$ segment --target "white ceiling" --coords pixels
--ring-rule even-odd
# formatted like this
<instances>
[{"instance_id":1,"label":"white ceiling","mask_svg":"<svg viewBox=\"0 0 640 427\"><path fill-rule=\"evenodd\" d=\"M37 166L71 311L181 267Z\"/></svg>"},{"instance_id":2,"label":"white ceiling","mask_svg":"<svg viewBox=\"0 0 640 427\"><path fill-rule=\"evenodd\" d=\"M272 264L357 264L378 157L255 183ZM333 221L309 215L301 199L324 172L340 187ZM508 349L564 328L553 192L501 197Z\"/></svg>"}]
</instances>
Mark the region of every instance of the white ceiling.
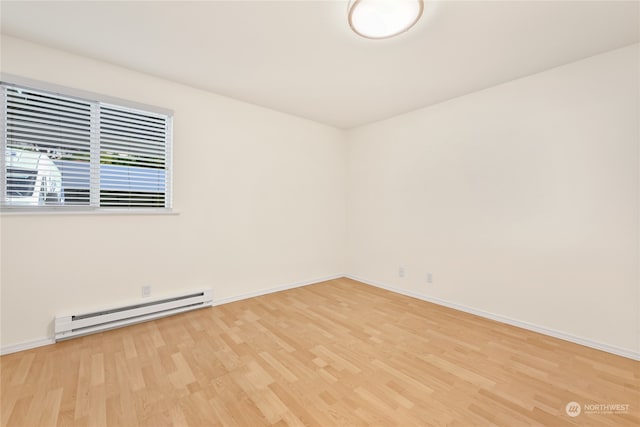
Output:
<instances>
[{"instance_id":1,"label":"white ceiling","mask_svg":"<svg viewBox=\"0 0 640 427\"><path fill-rule=\"evenodd\" d=\"M396 38L376 41L362 38L351 32L347 23L345 1L138 1L16 2L3 0L0 7L3 33L127 67L241 100L342 128L348 128L399 114L639 41L639 3L635 1L454 1L426 2L423 18L411 31Z\"/></svg>"}]
</instances>

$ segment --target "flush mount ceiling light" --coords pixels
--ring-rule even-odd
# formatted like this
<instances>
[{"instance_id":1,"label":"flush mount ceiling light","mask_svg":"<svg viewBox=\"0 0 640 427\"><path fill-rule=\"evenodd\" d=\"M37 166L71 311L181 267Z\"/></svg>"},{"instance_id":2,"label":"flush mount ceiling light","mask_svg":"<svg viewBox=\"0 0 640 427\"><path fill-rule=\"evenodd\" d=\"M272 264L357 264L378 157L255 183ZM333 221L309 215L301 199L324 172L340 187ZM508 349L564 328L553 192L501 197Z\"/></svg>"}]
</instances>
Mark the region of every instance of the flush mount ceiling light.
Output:
<instances>
[{"instance_id":1,"label":"flush mount ceiling light","mask_svg":"<svg viewBox=\"0 0 640 427\"><path fill-rule=\"evenodd\" d=\"M349 24L354 32L364 37L374 39L381 39L391 37L402 33L408 30L418 21L422 14L424 6L423 0L350 0L348 6L348 18Z\"/></svg>"}]
</instances>

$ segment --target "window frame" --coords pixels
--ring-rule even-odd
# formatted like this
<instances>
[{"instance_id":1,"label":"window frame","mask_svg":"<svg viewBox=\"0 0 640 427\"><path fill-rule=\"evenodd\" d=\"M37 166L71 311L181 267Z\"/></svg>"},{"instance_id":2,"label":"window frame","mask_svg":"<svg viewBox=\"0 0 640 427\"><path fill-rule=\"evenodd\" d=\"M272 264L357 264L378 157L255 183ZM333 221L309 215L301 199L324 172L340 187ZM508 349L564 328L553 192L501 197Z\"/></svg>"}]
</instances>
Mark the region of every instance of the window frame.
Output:
<instances>
[{"instance_id":1,"label":"window frame","mask_svg":"<svg viewBox=\"0 0 640 427\"><path fill-rule=\"evenodd\" d=\"M13 206L4 204L7 189L6 182L6 154L7 147L6 134L7 112L4 98L0 103L0 147L2 152L0 158L0 215L85 214L98 214L102 215L117 214L175 214L173 207L173 111L168 109L82 90L26 78L6 73L0 73L0 84L30 90L40 91L54 95L90 103L96 108L101 104L107 107L113 107L147 113L166 117L165 166L163 170L166 175L164 200L166 206L124 206L120 207L95 205L96 195L99 204L100 188L92 187L90 205L86 206L74 205ZM100 162L100 155L96 159L92 153L90 165L91 170L97 169L95 161Z\"/></svg>"}]
</instances>

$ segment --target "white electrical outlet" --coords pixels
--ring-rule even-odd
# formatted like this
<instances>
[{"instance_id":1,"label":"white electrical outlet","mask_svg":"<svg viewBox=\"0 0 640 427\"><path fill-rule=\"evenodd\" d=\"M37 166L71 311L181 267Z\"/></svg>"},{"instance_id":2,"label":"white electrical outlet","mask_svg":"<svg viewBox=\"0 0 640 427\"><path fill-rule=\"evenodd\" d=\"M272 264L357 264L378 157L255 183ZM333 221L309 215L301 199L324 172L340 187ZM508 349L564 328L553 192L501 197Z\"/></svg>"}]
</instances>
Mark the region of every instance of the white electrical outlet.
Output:
<instances>
[{"instance_id":1,"label":"white electrical outlet","mask_svg":"<svg viewBox=\"0 0 640 427\"><path fill-rule=\"evenodd\" d=\"M403 267L399 267L398 270L398 275L400 278L404 278L405 276L405 268Z\"/></svg>"},{"instance_id":2,"label":"white electrical outlet","mask_svg":"<svg viewBox=\"0 0 640 427\"><path fill-rule=\"evenodd\" d=\"M145 297L150 297L151 295L151 286L147 285L143 286L142 285L141 291L143 299Z\"/></svg>"},{"instance_id":3,"label":"white electrical outlet","mask_svg":"<svg viewBox=\"0 0 640 427\"><path fill-rule=\"evenodd\" d=\"M431 272L428 272L427 275L427 283L433 283L433 276Z\"/></svg>"}]
</instances>

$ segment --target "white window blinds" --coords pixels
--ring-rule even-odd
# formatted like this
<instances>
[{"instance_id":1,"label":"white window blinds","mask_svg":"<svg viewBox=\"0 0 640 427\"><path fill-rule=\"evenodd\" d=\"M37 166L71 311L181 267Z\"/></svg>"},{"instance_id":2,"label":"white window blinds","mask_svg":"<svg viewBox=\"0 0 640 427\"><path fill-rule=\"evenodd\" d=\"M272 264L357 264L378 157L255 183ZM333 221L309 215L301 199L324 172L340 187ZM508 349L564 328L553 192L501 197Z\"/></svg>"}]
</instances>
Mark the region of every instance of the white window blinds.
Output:
<instances>
[{"instance_id":1,"label":"white window blinds","mask_svg":"<svg viewBox=\"0 0 640 427\"><path fill-rule=\"evenodd\" d=\"M0 169L2 205L4 209L19 208L29 209L58 208L65 209L170 208L170 156L171 116L116 105L70 97L2 83L2 164Z\"/></svg>"}]
</instances>

